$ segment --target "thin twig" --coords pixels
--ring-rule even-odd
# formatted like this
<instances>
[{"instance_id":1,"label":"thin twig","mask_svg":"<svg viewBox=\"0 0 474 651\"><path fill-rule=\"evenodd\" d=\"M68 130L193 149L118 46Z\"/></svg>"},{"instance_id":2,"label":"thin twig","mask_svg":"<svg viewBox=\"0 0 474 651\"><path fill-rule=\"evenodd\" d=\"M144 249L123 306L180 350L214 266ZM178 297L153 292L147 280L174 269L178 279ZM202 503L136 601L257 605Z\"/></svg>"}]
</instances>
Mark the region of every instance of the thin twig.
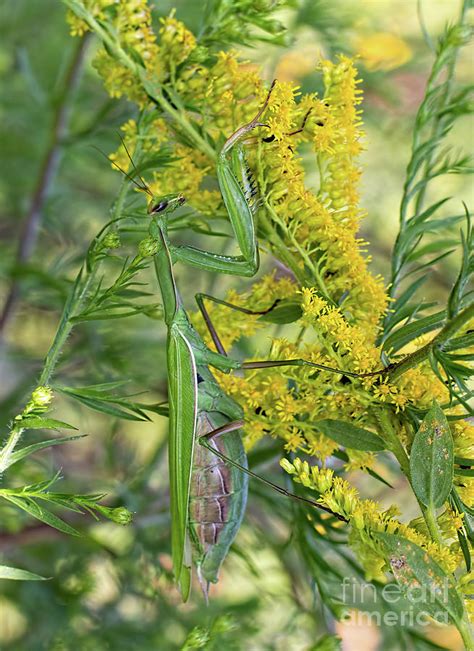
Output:
<instances>
[{"instance_id":1,"label":"thin twig","mask_svg":"<svg viewBox=\"0 0 474 651\"><path fill-rule=\"evenodd\" d=\"M19 241L14 267L22 265L30 258L35 248L42 219L44 205L54 179L60 160L62 144L67 132L71 105L71 99L79 80L89 37L87 34L79 42L73 54L68 71L65 78L63 88L58 100L51 131L50 142L41 166L28 213L25 219ZM0 317L0 338L4 333L5 329L13 315L16 304L20 296L20 285L17 279L13 277Z\"/></svg>"}]
</instances>

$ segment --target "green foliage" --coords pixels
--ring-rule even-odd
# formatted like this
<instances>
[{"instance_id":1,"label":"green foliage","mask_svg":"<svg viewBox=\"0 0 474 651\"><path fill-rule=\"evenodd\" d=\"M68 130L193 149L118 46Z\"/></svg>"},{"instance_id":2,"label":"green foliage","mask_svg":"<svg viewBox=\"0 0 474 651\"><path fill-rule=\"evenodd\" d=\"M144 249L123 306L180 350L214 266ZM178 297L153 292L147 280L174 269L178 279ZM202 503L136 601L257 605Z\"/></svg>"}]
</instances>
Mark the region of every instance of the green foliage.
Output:
<instances>
[{"instance_id":1,"label":"green foliage","mask_svg":"<svg viewBox=\"0 0 474 651\"><path fill-rule=\"evenodd\" d=\"M6 361L8 384L2 404L3 422L10 420L1 457L0 515L3 551L9 565L0 566L4 595L29 621L15 638L0 640L8 651L52 649L276 649L281 647L320 651L341 648L340 640L328 632L349 608L381 614L405 611L413 582L434 590L447 584L447 592L434 602L426 599L415 604L420 613L447 614L467 640L461 572L451 575L422 548L401 535L363 530L370 569L370 541L377 539L391 568L388 584L373 579L374 603L343 593L343 581L350 577L363 591L368 569L348 550L350 529L335 516L288 499L252 481L247 519L226 563L224 579L207 606L195 595L191 608L180 608L172 584L169 557L168 487L163 432L168 414L162 316L153 281L143 198L124 180L108 217L106 209L117 186L116 176L91 152L90 143L108 151L117 146L116 127L136 114L129 103L107 99L88 63L77 93L68 95L65 62L72 50L58 3L16 2L2 30L5 44L0 47L0 69L7 68L2 86L6 119L1 129L7 166L0 182L0 205L5 215L5 232L17 238L19 215L27 217L26 198L34 194L38 160L48 148L50 132L62 104L71 106L70 127L51 150L65 157L42 208L43 226L37 256L20 263L3 243L1 268L7 290L11 279L20 281L21 301L16 307L18 333L5 331L11 351ZM389 368L379 383L427 361L450 390L450 405L408 409L399 415L404 434L398 439L393 411L379 399L386 419L382 427L374 412L367 428L338 417L307 421L296 414L293 424L337 444L327 463L339 481L359 451L362 469L371 452L378 452L376 470L366 467L361 490L372 498L386 500L395 486L399 493L401 472L408 477L425 519L418 530L443 551L455 543L443 529L447 514L461 516L456 535L469 572L474 538L474 509L463 496L463 480L474 476L473 454L454 456L451 431L470 410L473 335L468 317L472 308L472 231L469 208L463 209L432 187L439 179L472 171L467 155L446 148L447 139L455 126L472 111L472 86L455 81L456 61L469 36L464 16L441 37L425 96L417 115L390 281L393 301L380 332ZM328 51L351 49L352 11L343 3L208 0L197 36L198 46L190 63L210 66L220 48L240 44L255 48L255 60L276 59L277 46L289 44L299 26L310 27ZM207 215L193 208L180 211L168 224L174 237L206 249L209 241L221 255L228 255L229 234L225 224L215 225L223 210ZM320 499L305 486L293 484L278 469L278 459L292 447L270 439L250 452L251 470L307 500ZM146 110L139 120L140 145L133 155L140 175L169 166L174 160L166 146L147 150L160 108ZM381 627L382 648L441 649L415 626ZM258 321L268 323L272 337L292 335L302 314L301 303L285 299ZM197 289L223 294L231 282L180 268L178 282L186 304ZM460 241L463 254L445 310L438 306L440 296L431 274L434 265L449 265L457 256ZM192 130L212 149L214 145L188 104L190 132L176 123L176 141L193 145ZM172 74L163 84L163 97L179 115L181 97ZM384 601L384 589L394 577L407 599L393 606ZM266 336L255 343L245 339L234 347L240 360L265 347ZM402 356L404 347L430 332L433 338L418 357ZM21 408L37 374L39 390L54 388L54 412L50 418L48 394L37 393ZM197 22L197 3L177 2L177 16ZM383 96L380 73L368 74L368 89ZM33 29L48 11L51 39ZM61 466L65 492L53 490ZM144 64L133 47L126 50L137 66ZM214 189L211 169L204 182L205 190ZM327 391L328 402L337 393L330 379ZM55 435L62 429L79 431L73 436ZM297 396L299 383L291 379L289 386ZM107 27L111 9L98 22ZM47 336L53 341L43 363ZM305 276L307 259L296 268ZM415 60L411 72L420 73L420 62ZM269 245L261 228L262 250ZM51 330L63 308L56 334ZM32 321L41 325L23 330Z\"/></svg>"},{"instance_id":2,"label":"green foliage","mask_svg":"<svg viewBox=\"0 0 474 651\"><path fill-rule=\"evenodd\" d=\"M465 22L467 3L463 2L459 23L448 27L439 40L433 65L423 100L418 110L413 133L412 152L407 168L403 195L400 208L400 229L393 249L390 296L395 299L384 321L384 350L395 352L415 338L440 326L446 317L451 318L461 307L460 293L467 283L472 270L467 250L472 237L469 211L466 207L468 224L467 235L462 234L463 260L459 276L449 298L447 313L425 316L424 313L434 307L435 303L418 298L428 272L434 265L454 252L456 242L445 235L462 220L462 215L457 214L439 217L440 210L452 198L448 197L432 202L426 209L425 201L434 180L449 174L470 174L473 170L469 156L456 153L444 144L455 124L461 117L473 113L472 90L472 84L455 84L456 60L460 50L470 41L471 29ZM460 388L459 400L464 404L466 389L462 370L439 350L432 357L433 368L442 367L448 375L451 384ZM405 288L400 291L402 282Z\"/></svg>"},{"instance_id":3,"label":"green foliage","mask_svg":"<svg viewBox=\"0 0 474 651\"><path fill-rule=\"evenodd\" d=\"M448 422L444 413L438 405L434 404L423 420L415 436L410 453L410 468L413 488L417 497L424 505L433 510L442 506L451 492L453 477L453 441Z\"/></svg>"},{"instance_id":4,"label":"green foliage","mask_svg":"<svg viewBox=\"0 0 474 651\"><path fill-rule=\"evenodd\" d=\"M455 589L450 583L450 577L434 562L430 559L420 547L400 536L384 533L379 536L385 548L393 574L403 593L412 604L422 612L426 612L439 621L443 621L442 614L447 613L451 621L457 622L463 618L463 605ZM417 603L419 596L416 592L416 588L425 592Z\"/></svg>"},{"instance_id":5,"label":"green foliage","mask_svg":"<svg viewBox=\"0 0 474 651\"><path fill-rule=\"evenodd\" d=\"M380 451L386 448L384 441L379 436L368 430L356 426L349 422L327 419L316 421L315 427L324 434L344 447L358 450L369 451Z\"/></svg>"},{"instance_id":6,"label":"green foliage","mask_svg":"<svg viewBox=\"0 0 474 651\"><path fill-rule=\"evenodd\" d=\"M46 580L45 578L31 572L24 570L3 565L0 565L0 579L27 581Z\"/></svg>"},{"instance_id":7,"label":"green foliage","mask_svg":"<svg viewBox=\"0 0 474 651\"><path fill-rule=\"evenodd\" d=\"M285 37L286 27L276 16L278 12L286 7L295 6L295 0L206 0L199 40L203 45L220 48L236 44L245 46L254 45L260 41L271 43L277 45L284 45L286 41Z\"/></svg>"}]
</instances>

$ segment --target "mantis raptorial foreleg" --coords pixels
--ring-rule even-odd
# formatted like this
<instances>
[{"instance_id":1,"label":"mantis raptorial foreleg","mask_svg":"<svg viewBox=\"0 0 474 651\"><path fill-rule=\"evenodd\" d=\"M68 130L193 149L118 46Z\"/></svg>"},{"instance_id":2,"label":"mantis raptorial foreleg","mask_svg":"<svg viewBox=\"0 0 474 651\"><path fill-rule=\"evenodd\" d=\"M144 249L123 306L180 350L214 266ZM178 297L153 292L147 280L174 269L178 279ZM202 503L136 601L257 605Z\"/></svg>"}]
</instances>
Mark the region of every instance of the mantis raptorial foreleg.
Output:
<instances>
[{"instance_id":1,"label":"mantis raptorial foreleg","mask_svg":"<svg viewBox=\"0 0 474 651\"><path fill-rule=\"evenodd\" d=\"M235 256L217 254L186 245L169 247L174 260L178 260L209 271L242 276L253 276L259 268L259 256L253 212L250 204L252 197L247 195L246 186L249 182L245 160L242 152L241 145L242 138L256 127L264 126L259 120L267 107L275 81L271 87L263 105L255 117L248 123L242 126L227 139L219 154L216 167L218 183L223 199L241 255ZM157 203L150 202L149 213L153 215L161 212L166 208L163 198Z\"/></svg>"}]
</instances>

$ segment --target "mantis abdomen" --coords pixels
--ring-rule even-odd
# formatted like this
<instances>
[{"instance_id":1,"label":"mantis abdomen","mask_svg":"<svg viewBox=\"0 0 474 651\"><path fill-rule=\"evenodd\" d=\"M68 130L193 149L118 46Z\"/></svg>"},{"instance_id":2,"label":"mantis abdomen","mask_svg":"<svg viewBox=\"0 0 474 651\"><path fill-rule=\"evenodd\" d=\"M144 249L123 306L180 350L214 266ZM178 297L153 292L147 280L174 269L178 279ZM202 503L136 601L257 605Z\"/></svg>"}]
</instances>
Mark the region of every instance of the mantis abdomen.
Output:
<instances>
[{"instance_id":1,"label":"mantis abdomen","mask_svg":"<svg viewBox=\"0 0 474 651\"><path fill-rule=\"evenodd\" d=\"M248 486L248 476L236 468L226 463L196 441L191 480L189 503L189 532L193 549L194 559L203 591L207 594L208 584L217 582L219 569L241 525L246 505ZM232 431L208 440L209 446L247 468L246 457L239 431ZM227 416L218 412L198 412L197 421L196 438L203 436L225 425L229 420Z\"/></svg>"}]
</instances>

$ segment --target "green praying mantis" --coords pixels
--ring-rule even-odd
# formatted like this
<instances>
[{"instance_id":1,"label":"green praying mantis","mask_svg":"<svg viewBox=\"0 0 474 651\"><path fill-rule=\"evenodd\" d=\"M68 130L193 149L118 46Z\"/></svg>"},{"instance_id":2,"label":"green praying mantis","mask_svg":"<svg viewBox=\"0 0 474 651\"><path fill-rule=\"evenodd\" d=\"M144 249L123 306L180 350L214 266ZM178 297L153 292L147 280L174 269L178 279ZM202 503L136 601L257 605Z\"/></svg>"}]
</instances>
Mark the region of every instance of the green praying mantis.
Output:
<instances>
[{"instance_id":1,"label":"green praying mantis","mask_svg":"<svg viewBox=\"0 0 474 651\"><path fill-rule=\"evenodd\" d=\"M242 141L246 134L261 124L259 120L268 103L271 89L265 103L253 120L240 128L227 139L217 159L217 176L224 203L240 250L240 256L221 255L189 246L171 244L168 232L168 221L171 215L185 200L182 195L169 195L156 199L142 178L139 187L151 197L148 208L151 218L149 233L156 245L154 264L162 297L164 320L167 327L167 352L169 419L169 467L172 559L174 579L180 589L184 602L189 598L194 564L206 600L210 583L217 582L220 567L240 527L246 507L249 475L256 476L248 469L246 457L239 431L244 425L242 408L222 390L212 373L212 367L223 372L281 366L309 366L321 370L341 371L301 359L242 362L228 357L206 308L205 301L211 300L248 314L265 314L274 308L259 312L236 306L205 294L196 294L196 300L217 351L211 350L192 326L181 300L176 284L173 268L176 262L183 262L204 270L242 276L253 276L258 268L259 260L252 201L253 185L245 160ZM296 496L268 481L263 480L287 496ZM297 497L319 508L326 509L312 500Z\"/></svg>"}]
</instances>

